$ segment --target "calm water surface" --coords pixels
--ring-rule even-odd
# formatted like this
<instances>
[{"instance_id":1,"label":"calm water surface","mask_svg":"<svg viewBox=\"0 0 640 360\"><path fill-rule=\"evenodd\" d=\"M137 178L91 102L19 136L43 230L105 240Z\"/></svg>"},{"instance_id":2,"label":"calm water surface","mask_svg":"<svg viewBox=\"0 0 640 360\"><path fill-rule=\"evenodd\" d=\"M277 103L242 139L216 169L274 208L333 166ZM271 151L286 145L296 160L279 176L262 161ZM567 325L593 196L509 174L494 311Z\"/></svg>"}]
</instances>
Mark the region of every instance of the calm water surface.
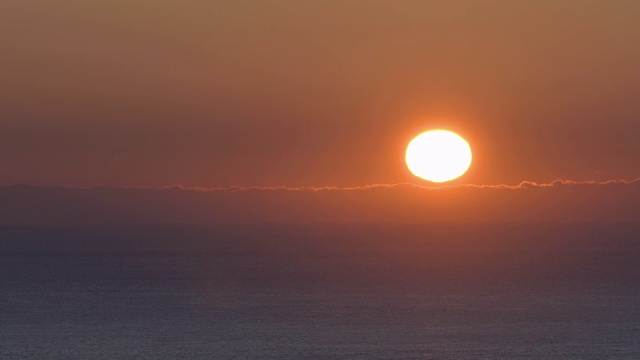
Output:
<instances>
[{"instance_id":1,"label":"calm water surface","mask_svg":"<svg viewBox=\"0 0 640 360\"><path fill-rule=\"evenodd\" d=\"M529 359L640 359L640 224L599 225L569 225L415 226L345 225L106 228L0 228L0 359Z\"/></svg>"}]
</instances>

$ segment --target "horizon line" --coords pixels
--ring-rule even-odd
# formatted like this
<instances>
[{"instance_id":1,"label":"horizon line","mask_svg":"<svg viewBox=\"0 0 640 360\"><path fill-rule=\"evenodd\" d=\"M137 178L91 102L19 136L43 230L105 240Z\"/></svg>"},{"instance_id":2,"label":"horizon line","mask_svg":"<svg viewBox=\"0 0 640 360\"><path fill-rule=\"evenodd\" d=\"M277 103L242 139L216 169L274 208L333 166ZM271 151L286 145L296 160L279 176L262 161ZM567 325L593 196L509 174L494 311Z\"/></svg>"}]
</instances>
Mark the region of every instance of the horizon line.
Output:
<instances>
[{"instance_id":1,"label":"horizon line","mask_svg":"<svg viewBox=\"0 0 640 360\"><path fill-rule=\"evenodd\" d=\"M86 186L64 185L19 184L0 184L0 188L27 187L40 188L88 190L95 189L134 190L172 190L176 189L188 191L215 192L270 191L297 191L301 192L344 191L358 191L380 189L411 188L429 190L443 190L464 188L477 189L499 189L514 190L530 188L544 188L564 186L581 185L601 186L606 185L629 185L640 183L640 177L630 180L618 179L598 181L594 180L575 180L559 179L549 182L521 181L518 185L498 184L456 184L428 185L406 182L386 184L384 183L355 186L334 186L330 185L320 186L291 186L285 185L263 186L214 186L210 187L200 186L171 185L163 186L142 186L90 185Z\"/></svg>"}]
</instances>

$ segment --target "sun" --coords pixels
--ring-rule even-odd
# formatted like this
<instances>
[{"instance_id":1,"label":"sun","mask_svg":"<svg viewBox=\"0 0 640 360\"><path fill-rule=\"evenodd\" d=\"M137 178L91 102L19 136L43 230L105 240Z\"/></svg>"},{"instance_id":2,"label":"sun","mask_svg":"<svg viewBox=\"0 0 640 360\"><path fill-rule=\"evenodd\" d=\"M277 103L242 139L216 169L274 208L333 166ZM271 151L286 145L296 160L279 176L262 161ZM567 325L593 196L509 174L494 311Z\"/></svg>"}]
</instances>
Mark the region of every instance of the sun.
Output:
<instances>
[{"instance_id":1,"label":"sun","mask_svg":"<svg viewBox=\"0 0 640 360\"><path fill-rule=\"evenodd\" d=\"M410 171L416 176L432 182L440 183L455 179L463 175L470 166L472 158L472 153L469 144L460 136L450 131L444 130L432 130L423 133L414 138L409 144L406 151L406 163Z\"/></svg>"}]
</instances>

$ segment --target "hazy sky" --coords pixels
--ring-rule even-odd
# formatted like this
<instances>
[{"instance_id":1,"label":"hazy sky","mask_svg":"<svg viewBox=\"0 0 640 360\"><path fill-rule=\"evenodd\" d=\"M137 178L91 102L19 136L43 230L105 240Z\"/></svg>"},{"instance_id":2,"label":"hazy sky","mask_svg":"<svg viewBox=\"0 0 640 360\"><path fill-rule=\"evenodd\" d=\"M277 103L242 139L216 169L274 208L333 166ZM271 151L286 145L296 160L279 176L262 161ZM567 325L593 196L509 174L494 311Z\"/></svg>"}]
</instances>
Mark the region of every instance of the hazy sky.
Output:
<instances>
[{"instance_id":1,"label":"hazy sky","mask_svg":"<svg viewBox=\"0 0 640 360\"><path fill-rule=\"evenodd\" d=\"M421 183L406 170L403 157L407 142L420 131L445 126L466 137L475 153L471 170L458 183L487 184L516 184L522 181L633 179L640 175L640 0L512 1L365 1L234 0L228 1L2 0L0 12L0 182L63 185L184 185L189 186L272 185L327 185L350 186L411 181Z\"/></svg>"}]
</instances>

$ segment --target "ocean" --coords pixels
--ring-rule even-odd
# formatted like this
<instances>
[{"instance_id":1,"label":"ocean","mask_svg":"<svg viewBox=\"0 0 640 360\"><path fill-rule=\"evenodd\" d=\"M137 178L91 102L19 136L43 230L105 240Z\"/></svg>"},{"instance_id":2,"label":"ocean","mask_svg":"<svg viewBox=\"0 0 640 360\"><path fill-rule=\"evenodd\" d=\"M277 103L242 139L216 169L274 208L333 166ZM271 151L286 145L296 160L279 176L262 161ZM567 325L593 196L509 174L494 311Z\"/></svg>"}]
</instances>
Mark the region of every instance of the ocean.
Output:
<instances>
[{"instance_id":1,"label":"ocean","mask_svg":"<svg viewBox=\"0 0 640 360\"><path fill-rule=\"evenodd\" d=\"M640 223L605 224L440 224L300 224L182 226L0 227L0 359L635 359L640 359Z\"/></svg>"}]
</instances>

